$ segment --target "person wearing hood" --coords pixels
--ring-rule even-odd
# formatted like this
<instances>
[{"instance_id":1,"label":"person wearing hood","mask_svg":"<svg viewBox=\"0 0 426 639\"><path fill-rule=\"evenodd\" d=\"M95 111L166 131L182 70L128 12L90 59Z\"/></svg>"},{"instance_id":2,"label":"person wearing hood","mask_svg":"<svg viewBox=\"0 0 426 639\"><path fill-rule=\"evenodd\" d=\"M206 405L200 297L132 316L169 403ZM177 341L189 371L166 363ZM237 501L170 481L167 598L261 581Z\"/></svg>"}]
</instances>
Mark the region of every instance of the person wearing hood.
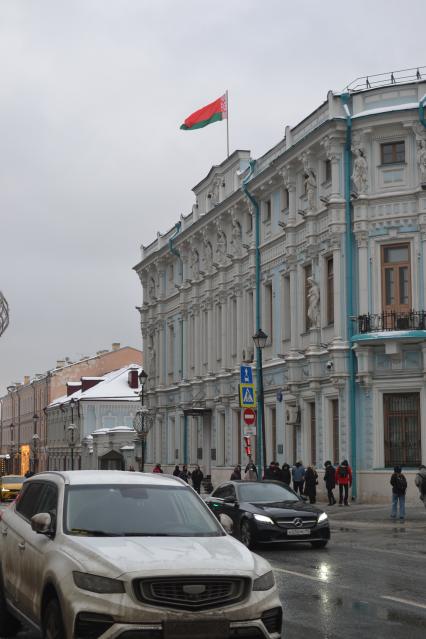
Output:
<instances>
[{"instance_id":1,"label":"person wearing hood","mask_svg":"<svg viewBox=\"0 0 426 639\"><path fill-rule=\"evenodd\" d=\"M324 479L328 497L329 505L333 505L337 502L332 491L335 489L336 483L336 471L331 461L327 460L324 465L325 467Z\"/></svg>"},{"instance_id":2,"label":"person wearing hood","mask_svg":"<svg viewBox=\"0 0 426 639\"><path fill-rule=\"evenodd\" d=\"M241 480L241 467L242 466L239 465L235 466L234 470L231 475L230 480L232 481L237 480Z\"/></svg>"},{"instance_id":3,"label":"person wearing hood","mask_svg":"<svg viewBox=\"0 0 426 639\"><path fill-rule=\"evenodd\" d=\"M349 487L353 486L352 485L352 470L349 465L348 460L344 459L337 469L336 474L336 482L339 487L339 506L346 505L344 506L349 506L348 499Z\"/></svg>"},{"instance_id":4,"label":"person wearing hood","mask_svg":"<svg viewBox=\"0 0 426 639\"><path fill-rule=\"evenodd\" d=\"M404 522L405 518L405 495L407 487L407 482L405 477L402 473L402 470L400 466L394 466L394 472L391 477L390 482L392 486L392 503L391 518L396 520L397 516L398 502L399 504L399 517L401 522Z\"/></svg>"},{"instance_id":5,"label":"person wearing hood","mask_svg":"<svg viewBox=\"0 0 426 639\"><path fill-rule=\"evenodd\" d=\"M303 491L305 476L306 471L301 461L298 461L292 469L293 488L296 493L299 492L302 496Z\"/></svg>"},{"instance_id":6,"label":"person wearing hood","mask_svg":"<svg viewBox=\"0 0 426 639\"><path fill-rule=\"evenodd\" d=\"M284 463L282 467L281 474L281 481L286 484L290 486L291 484L291 471L290 467L288 463Z\"/></svg>"},{"instance_id":7,"label":"person wearing hood","mask_svg":"<svg viewBox=\"0 0 426 639\"><path fill-rule=\"evenodd\" d=\"M426 465L420 465L418 472L415 478L415 484L419 490L419 496L422 501L426 509Z\"/></svg>"}]
</instances>

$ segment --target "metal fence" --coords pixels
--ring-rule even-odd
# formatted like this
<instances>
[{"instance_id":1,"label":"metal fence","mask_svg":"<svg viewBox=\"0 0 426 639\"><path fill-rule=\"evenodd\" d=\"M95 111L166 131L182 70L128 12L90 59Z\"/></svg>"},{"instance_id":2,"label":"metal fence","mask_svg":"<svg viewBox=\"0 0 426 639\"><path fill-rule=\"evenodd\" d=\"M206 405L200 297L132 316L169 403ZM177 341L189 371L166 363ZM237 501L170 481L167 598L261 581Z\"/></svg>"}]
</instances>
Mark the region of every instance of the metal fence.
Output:
<instances>
[{"instance_id":1,"label":"metal fence","mask_svg":"<svg viewBox=\"0 0 426 639\"><path fill-rule=\"evenodd\" d=\"M398 312L390 311L377 314L370 314L360 315L356 318L358 333L366 333L386 331L426 330L426 311L416 311L412 310L408 312Z\"/></svg>"}]
</instances>

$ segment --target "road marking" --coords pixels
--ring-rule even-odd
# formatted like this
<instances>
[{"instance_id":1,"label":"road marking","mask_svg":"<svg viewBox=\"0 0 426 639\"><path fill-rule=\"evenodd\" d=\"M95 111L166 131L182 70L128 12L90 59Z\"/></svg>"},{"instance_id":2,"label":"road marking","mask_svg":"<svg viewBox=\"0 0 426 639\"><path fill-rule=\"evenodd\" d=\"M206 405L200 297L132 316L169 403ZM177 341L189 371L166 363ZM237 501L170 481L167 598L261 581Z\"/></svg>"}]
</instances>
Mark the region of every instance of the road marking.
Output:
<instances>
[{"instance_id":1,"label":"road marking","mask_svg":"<svg viewBox=\"0 0 426 639\"><path fill-rule=\"evenodd\" d=\"M417 603L409 600L404 599L391 596L381 596L382 599L388 600L407 605L418 607L424 609L426 609L426 604Z\"/></svg>"}]
</instances>

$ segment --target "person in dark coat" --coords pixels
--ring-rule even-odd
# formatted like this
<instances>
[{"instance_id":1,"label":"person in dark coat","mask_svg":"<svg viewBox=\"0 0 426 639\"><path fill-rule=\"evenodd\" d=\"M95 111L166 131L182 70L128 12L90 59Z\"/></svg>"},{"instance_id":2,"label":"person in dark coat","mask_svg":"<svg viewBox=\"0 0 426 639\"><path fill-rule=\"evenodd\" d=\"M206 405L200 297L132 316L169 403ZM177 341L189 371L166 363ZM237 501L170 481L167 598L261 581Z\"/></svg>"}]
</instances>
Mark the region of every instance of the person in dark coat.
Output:
<instances>
[{"instance_id":1,"label":"person in dark coat","mask_svg":"<svg viewBox=\"0 0 426 639\"><path fill-rule=\"evenodd\" d=\"M266 480L272 480L276 479L275 463L273 460L265 471L264 478Z\"/></svg>"},{"instance_id":2,"label":"person in dark coat","mask_svg":"<svg viewBox=\"0 0 426 639\"><path fill-rule=\"evenodd\" d=\"M175 468L172 474L176 477L179 477L181 472L180 470L180 466L179 465L175 465Z\"/></svg>"},{"instance_id":3,"label":"person in dark coat","mask_svg":"<svg viewBox=\"0 0 426 639\"><path fill-rule=\"evenodd\" d=\"M191 474L188 470L187 465L183 465L182 471L180 473L179 477L185 481L187 483L189 483L189 480L191 476Z\"/></svg>"},{"instance_id":4,"label":"person in dark coat","mask_svg":"<svg viewBox=\"0 0 426 639\"><path fill-rule=\"evenodd\" d=\"M236 466L235 466L234 470L231 475L230 480L232 481L241 480L241 467L242 466L238 465Z\"/></svg>"},{"instance_id":5,"label":"person in dark coat","mask_svg":"<svg viewBox=\"0 0 426 639\"><path fill-rule=\"evenodd\" d=\"M286 484L290 486L291 484L291 470L289 465L290 464L284 463L282 467L281 474L281 481Z\"/></svg>"},{"instance_id":6,"label":"person in dark coat","mask_svg":"<svg viewBox=\"0 0 426 639\"><path fill-rule=\"evenodd\" d=\"M407 482L405 477L402 473L402 470L400 466L394 466L394 472L391 477L390 482L392 486L392 508L390 517L393 519L397 519L398 502L399 504L399 517L401 522L405 522L405 496L407 488Z\"/></svg>"},{"instance_id":7,"label":"person in dark coat","mask_svg":"<svg viewBox=\"0 0 426 639\"><path fill-rule=\"evenodd\" d=\"M327 460L324 465L325 467L324 479L328 497L329 505L333 505L336 504L336 500L334 496L333 491L336 485L336 471L330 460Z\"/></svg>"},{"instance_id":8,"label":"person in dark coat","mask_svg":"<svg viewBox=\"0 0 426 639\"><path fill-rule=\"evenodd\" d=\"M203 473L201 470L199 465L196 465L195 469L192 472L191 477L193 486L195 491L199 494L200 494L200 490L202 481L204 477Z\"/></svg>"},{"instance_id":9,"label":"person in dark coat","mask_svg":"<svg viewBox=\"0 0 426 639\"><path fill-rule=\"evenodd\" d=\"M318 483L318 475L313 466L308 466L307 470L306 468L305 479L304 494L309 497L310 504L316 503L316 486Z\"/></svg>"},{"instance_id":10,"label":"person in dark coat","mask_svg":"<svg viewBox=\"0 0 426 639\"><path fill-rule=\"evenodd\" d=\"M306 471L301 461L298 461L292 469L293 488L296 493L299 492L302 496L304 487L305 475Z\"/></svg>"}]
</instances>

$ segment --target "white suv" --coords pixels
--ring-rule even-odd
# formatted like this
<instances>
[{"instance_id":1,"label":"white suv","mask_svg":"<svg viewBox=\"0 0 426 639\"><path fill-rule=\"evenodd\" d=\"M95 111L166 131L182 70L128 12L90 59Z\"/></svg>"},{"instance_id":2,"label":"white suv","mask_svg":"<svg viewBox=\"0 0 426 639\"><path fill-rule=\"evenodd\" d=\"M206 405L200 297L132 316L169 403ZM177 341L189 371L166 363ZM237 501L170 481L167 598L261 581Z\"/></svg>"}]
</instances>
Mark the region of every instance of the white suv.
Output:
<instances>
[{"instance_id":1,"label":"white suv","mask_svg":"<svg viewBox=\"0 0 426 639\"><path fill-rule=\"evenodd\" d=\"M16 636L21 621L40 631L44 639L117 639L280 639L282 610L270 564L227 534L194 490L181 480L169 476L115 471L43 472L26 481L16 502L3 513L0 524L0 637Z\"/></svg>"}]
</instances>

